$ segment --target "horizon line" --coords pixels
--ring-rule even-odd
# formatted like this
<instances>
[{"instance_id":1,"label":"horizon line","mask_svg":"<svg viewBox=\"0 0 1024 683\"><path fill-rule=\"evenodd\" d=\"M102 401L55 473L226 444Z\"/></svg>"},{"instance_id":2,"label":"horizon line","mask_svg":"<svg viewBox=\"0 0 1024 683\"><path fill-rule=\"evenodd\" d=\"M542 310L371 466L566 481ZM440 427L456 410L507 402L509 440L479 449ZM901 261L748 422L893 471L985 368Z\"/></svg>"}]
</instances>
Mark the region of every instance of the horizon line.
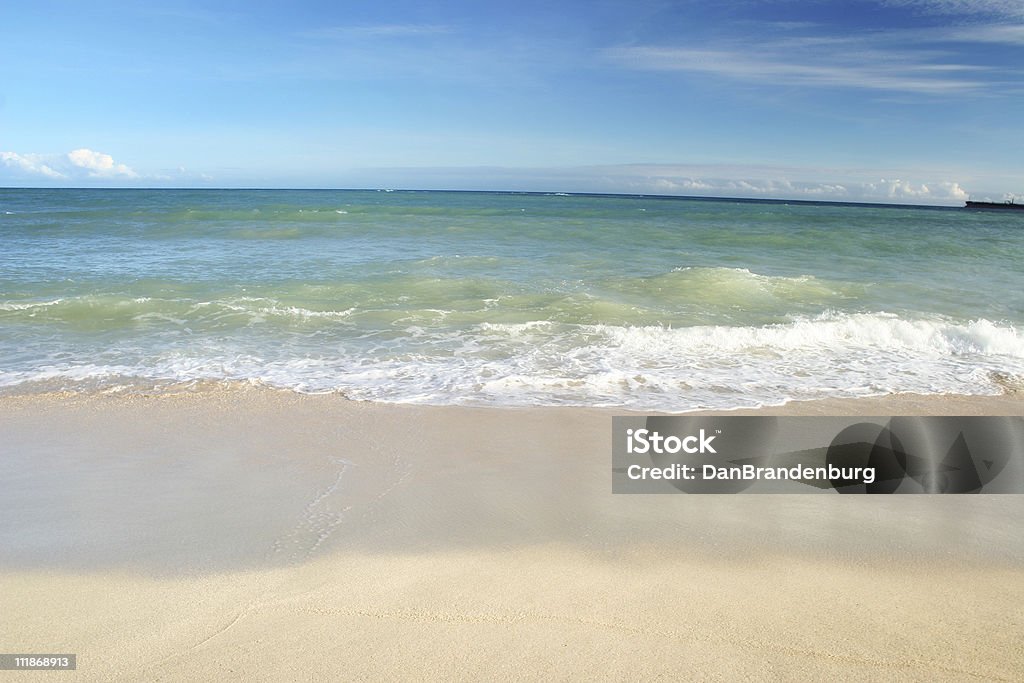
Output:
<instances>
[{"instance_id":1,"label":"horizon line","mask_svg":"<svg viewBox=\"0 0 1024 683\"><path fill-rule=\"evenodd\" d=\"M962 205L894 203L813 199L797 199L758 197L654 194L643 193L585 192L554 190L492 190L458 189L392 188L367 187L363 188L321 187L125 187L99 186L83 186L61 187L27 186L23 187L0 187L0 191L25 190L63 191L67 190L124 191L198 191L287 192L301 192L305 191L324 192L351 192L464 193L551 196L567 196L637 198L665 200L722 201L730 202L817 205L859 206L898 208L946 209L966 208L966 204Z\"/></svg>"}]
</instances>

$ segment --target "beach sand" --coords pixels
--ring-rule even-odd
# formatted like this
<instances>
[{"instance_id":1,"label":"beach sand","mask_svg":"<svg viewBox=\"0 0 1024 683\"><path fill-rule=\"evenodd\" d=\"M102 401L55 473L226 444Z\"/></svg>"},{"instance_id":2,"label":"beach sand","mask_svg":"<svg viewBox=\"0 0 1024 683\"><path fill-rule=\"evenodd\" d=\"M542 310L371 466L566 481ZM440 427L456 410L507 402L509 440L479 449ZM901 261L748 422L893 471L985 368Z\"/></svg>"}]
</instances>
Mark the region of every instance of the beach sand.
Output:
<instances>
[{"instance_id":1,"label":"beach sand","mask_svg":"<svg viewBox=\"0 0 1024 683\"><path fill-rule=\"evenodd\" d=\"M1024 496L628 496L611 494L611 416L623 411L573 408L471 408L372 404L249 387L152 396L7 396L0 401L2 652L77 653L75 680L305 680L668 679L1021 680L1024 676ZM794 403L763 412L797 415L1024 414L1024 395L994 397L916 397ZM39 672L3 673L6 680L39 680Z\"/></svg>"}]
</instances>

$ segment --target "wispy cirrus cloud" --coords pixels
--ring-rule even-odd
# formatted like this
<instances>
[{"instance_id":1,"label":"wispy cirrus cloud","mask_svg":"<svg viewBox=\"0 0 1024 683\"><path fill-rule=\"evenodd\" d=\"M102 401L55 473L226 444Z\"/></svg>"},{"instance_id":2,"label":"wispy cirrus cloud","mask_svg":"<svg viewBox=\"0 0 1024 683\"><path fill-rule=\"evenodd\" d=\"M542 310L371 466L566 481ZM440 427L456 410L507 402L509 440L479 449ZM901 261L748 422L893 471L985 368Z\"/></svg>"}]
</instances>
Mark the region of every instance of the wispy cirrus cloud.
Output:
<instances>
[{"instance_id":1,"label":"wispy cirrus cloud","mask_svg":"<svg viewBox=\"0 0 1024 683\"><path fill-rule=\"evenodd\" d=\"M925 13L958 15L955 21L904 28L850 30L821 24L769 22L746 26L743 38L689 38L685 44L636 44L608 48L604 57L624 67L641 70L700 74L773 86L826 87L936 95L954 95L989 90L992 83L1022 85L1024 53L1017 62L987 48L997 46L1011 49L1024 46L1024 3L1024 1L976 0L882 0L882 4L919 7Z\"/></svg>"},{"instance_id":2,"label":"wispy cirrus cloud","mask_svg":"<svg viewBox=\"0 0 1024 683\"><path fill-rule=\"evenodd\" d=\"M1024 23L1020 24L985 24L955 27L926 32L922 32L921 39L929 38L937 40L989 44L1018 45L1024 46Z\"/></svg>"},{"instance_id":3,"label":"wispy cirrus cloud","mask_svg":"<svg viewBox=\"0 0 1024 683\"><path fill-rule=\"evenodd\" d=\"M982 15L1009 17L1024 17L1024 4L1019 0L881 0L881 4L889 6L912 8L928 13L950 15L965 15L975 17Z\"/></svg>"},{"instance_id":4,"label":"wispy cirrus cloud","mask_svg":"<svg viewBox=\"0 0 1024 683\"><path fill-rule=\"evenodd\" d=\"M981 81L965 76L986 70L983 66L945 62L929 62L917 56L873 50L856 51L834 50L835 42L825 39L820 41L804 40L800 52L795 51L793 41L740 48L719 47L703 48L686 48L651 46L620 47L606 51L606 56L622 66L645 70L691 72L753 82L795 86L836 87L931 94L964 93L983 87Z\"/></svg>"},{"instance_id":5,"label":"wispy cirrus cloud","mask_svg":"<svg viewBox=\"0 0 1024 683\"><path fill-rule=\"evenodd\" d=\"M554 41L537 33L525 41L513 33L490 27L472 29L457 22L447 23L381 23L329 25L295 32L287 35L293 49L262 68L248 63L239 67L238 71L254 73L261 79L312 79L333 82L337 81L386 83L415 81L416 87L426 83L453 84L491 88L543 81L547 69L565 53L567 40Z\"/></svg>"},{"instance_id":6,"label":"wispy cirrus cloud","mask_svg":"<svg viewBox=\"0 0 1024 683\"><path fill-rule=\"evenodd\" d=\"M365 24L332 26L324 27L305 32L301 35L311 38L334 39L338 38L359 39L388 38L404 38L427 37L448 34L454 32L451 26L437 24Z\"/></svg>"}]
</instances>

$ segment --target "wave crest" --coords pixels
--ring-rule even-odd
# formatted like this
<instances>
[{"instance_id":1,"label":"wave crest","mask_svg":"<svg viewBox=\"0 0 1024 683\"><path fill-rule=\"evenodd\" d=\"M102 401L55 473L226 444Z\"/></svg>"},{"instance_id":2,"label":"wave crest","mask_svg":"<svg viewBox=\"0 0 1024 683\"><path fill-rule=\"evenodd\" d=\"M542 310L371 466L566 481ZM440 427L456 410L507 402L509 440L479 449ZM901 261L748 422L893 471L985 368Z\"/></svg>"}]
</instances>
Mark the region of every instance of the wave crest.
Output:
<instances>
[{"instance_id":1,"label":"wave crest","mask_svg":"<svg viewBox=\"0 0 1024 683\"><path fill-rule=\"evenodd\" d=\"M255 382L302 392L339 392L356 399L437 404L598 405L669 411L778 404L791 400L907 392L918 393L999 394L1024 376L1024 335L1015 327L982 319L965 323L935 318L904 319L890 313L828 314L764 326L694 326L688 327L589 325L541 321L477 324L466 327L425 326L414 322L386 333L353 328L347 336L323 337L324 331L261 345L252 334L211 339L199 346L183 338L144 348L136 346L108 349L115 361L105 365L96 353L71 354L62 346L45 361L20 369L8 364L0 372L0 386L13 387L64 380L68 388L126 384L126 377L155 385L210 381ZM265 311L267 315L304 316L319 312L287 309ZM347 310L323 314L345 316Z\"/></svg>"}]
</instances>

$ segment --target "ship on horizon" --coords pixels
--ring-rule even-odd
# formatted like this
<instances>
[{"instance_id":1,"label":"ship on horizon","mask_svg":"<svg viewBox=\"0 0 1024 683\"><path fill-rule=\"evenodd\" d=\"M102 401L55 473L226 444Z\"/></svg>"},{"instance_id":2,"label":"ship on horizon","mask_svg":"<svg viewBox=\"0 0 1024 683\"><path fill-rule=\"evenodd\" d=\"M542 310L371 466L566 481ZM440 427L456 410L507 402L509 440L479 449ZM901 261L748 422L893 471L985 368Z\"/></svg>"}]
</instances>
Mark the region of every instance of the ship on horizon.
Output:
<instances>
[{"instance_id":1,"label":"ship on horizon","mask_svg":"<svg viewBox=\"0 0 1024 683\"><path fill-rule=\"evenodd\" d=\"M1016 203L1014 196L1002 202L980 201L967 201L964 208L973 209L997 209L1024 210L1024 203Z\"/></svg>"}]
</instances>

